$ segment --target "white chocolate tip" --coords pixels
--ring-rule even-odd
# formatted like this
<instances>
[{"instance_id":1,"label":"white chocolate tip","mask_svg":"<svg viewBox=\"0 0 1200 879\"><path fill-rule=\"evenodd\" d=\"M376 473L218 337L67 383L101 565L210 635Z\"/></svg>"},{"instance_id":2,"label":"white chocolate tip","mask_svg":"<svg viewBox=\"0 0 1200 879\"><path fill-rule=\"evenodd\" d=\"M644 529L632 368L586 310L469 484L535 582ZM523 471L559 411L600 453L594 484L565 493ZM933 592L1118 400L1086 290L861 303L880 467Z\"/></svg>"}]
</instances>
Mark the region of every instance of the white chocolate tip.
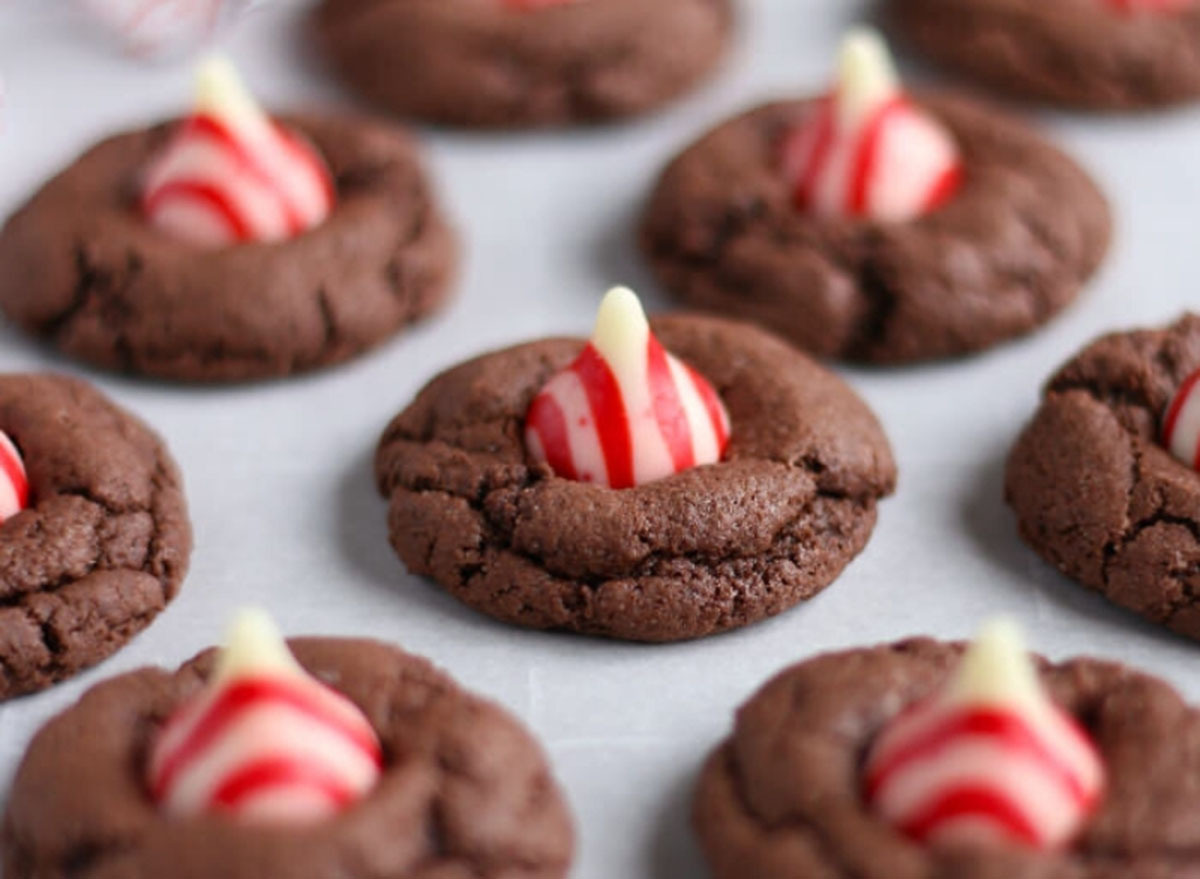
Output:
<instances>
[{"instance_id":1,"label":"white chocolate tip","mask_svg":"<svg viewBox=\"0 0 1200 879\"><path fill-rule=\"evenodd\" d=\"M220 118L236 130L250 135L269 126L269 119L244 85L234 65L225 56L211 55L198 65L195 80L195 112Z\"/></svg>"},{"instance_id":2,"label":"white chocolate tip","mask_svg":"<svg viewBox=\"0 0 1200 879\"><path fill-rule=\"evenodd\" d=\"M227 631L225 645L219 657L215 678L221 680L248 673L268 672L294 674L300 671L300 667L291 653L277 626L266 611L254 608L247 608L239 611L234 617Z\"/></svg>"},{"instance_id":3,"label":"white chocolate tip","mask_svg":"<svg viewBox=\"0 0 1200 879\"><path fill-rule=\"evenodd\" d=\"M599 307L592 342L593 346L611 363L622 360L628 356L638 356L640 352L644 354L644 348L649 332L649 324L638 296L628 288L619 286L613 288L606 294Z\"/></svg>"},{"instance_id":4,"label":"white chocolate tip","mask_svg":"<svg viewBox=\"0 0 1200 879\"><path fill-rule=\"evenodd\" d=\"M1044 696L1032 661L1025 649L1020 629L1011 619L999 618L984 625L963 658L956 677L950 689L950 697L957 701L977 703L1035 706L1042 704Z\"/></svg>"},{"instance_id":5,"label":"white chocolate tip","mask_svg":"<svg viewBox=\"0 0 1200 879\"><path fill-rule=\"evenodd\" d=\"M878 104L889 99L899 91L899 81L891 54L883 37L872 28L858 27L848 31L841 44L838 65L838 81L837 98L840 121L845 125L852 125L865 117Z\"/></svg>"}]
</instances>

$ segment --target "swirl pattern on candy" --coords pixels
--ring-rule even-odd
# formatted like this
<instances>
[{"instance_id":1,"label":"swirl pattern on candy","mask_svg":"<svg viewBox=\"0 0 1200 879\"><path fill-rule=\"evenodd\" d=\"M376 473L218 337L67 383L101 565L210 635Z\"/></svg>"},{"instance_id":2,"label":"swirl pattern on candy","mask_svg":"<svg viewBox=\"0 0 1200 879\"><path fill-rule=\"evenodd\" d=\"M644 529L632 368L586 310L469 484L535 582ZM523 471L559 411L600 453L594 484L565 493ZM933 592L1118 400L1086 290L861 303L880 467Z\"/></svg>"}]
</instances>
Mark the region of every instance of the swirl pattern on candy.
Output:
<instances>
[{"instance_id":1,"label":"swirl pattern on candy","mask_svg":"<svg viewBox=\"0 0 1200 879\"><path fill-rule=\"evenodd\" d=\"M1002 621L986 627L964 657L956 677L946 691L898 716L884 729L871 749L866 766L866 795L873 810L886 821L922 843L954 843L1014 844L1041 849L1055 848L1069 841L1098 804L1104 782L1104 767L1092 741L1071 717L1054 705L1041 686L1015 625Z\"/></svg>"},{"instance_id":2,"label":"swirl pattern on candy","mask_svg":"<svg viewBox=\"0 0 1200 879\"><path fill-rule=\"evenodd\" d=\"M720 461L729 442L730 424L728 413L715 390L701 375L664 350L651 331L637 296L627 288L616 288L608 293L599 308L594 336L575 362L552 378L532 401L525 422L526 445L534 459L547 462L560 477L621 489L646 483L695 467Z\"/></svg>"},{"instance_id":3,"label":"swirl pattern on candy","mask_svg":"<svg viewBox=\"0 0 1200 879\"><path fill-rule=\"evenodd\" d=\"M7 434L0 430L0 523L10 518L28 506L29 496L29 487L27 473L20 453Z\"/></svg>"},{"instance_id":4,"label":"swirl pattern on candy","mask_svg":"<svg viewBox=\"0 0 1200 879\"><path fill-rule=\"evenodd\" d=\"M218 248L245 242L273 242L293 237L321 223L332 209L334 197L329 171L314 149L298 136L272 121L244 90L233 67L224 59L212 58L199 67L196 108L148 170L140 204L147 219L163 231L197 247Z\"/></svg>"},{"instance_id":5,"label":"swirl pattern on candy","mask_svg":"<svg viewBox=\"0 0 1200 879\"><path fill-rule=\"evenodd\" d=\"M783 171L793 186L796 208L826 217L855 217L887 222L903 222L933 210L951 198L961 185L963 172L958 147L945 127L913 104L901 90L886 44L873 30L857 29L844 38L840 54L838 81L832 92L817 103L814 111L785 139L782 153Z\"/></svg>"},{"instance_id":6,"label":"swirl pattern on candy","mask_svg":"<svg viewBox=\"0 0 1200 879\"><path fill-rule=\"evenodd\" d=\"M377 782L382 766L381 746L372 727L360 710L346 698L308 675L296 662L269 618L257 611L243 611L235 621L217 669L206 690L176 711L166 722L152 747L148 782L155 801L176 817L225 812L243 820L266 823L304 823L323 819L360 799Z\"/></svg>"},{"instance_id":7,"label":"swirl pattern on candy","mask_svg":"<svg viewBox=\"0 0 1200 879\"><path fill-rule=\"evenodd\" d=\"M1200 470L1200 368L1185 378L1176 391L1163 417L1162 444L1180 461L1190 468Z\"/></svg>"}]
</instances>

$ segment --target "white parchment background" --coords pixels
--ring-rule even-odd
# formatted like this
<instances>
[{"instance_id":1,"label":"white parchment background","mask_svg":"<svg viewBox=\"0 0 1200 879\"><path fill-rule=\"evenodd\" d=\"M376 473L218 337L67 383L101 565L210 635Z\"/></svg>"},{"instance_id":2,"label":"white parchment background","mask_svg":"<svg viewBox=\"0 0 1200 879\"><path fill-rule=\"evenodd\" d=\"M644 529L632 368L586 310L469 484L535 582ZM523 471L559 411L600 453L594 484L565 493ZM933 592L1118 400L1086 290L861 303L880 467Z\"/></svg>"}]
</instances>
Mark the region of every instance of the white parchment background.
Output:
<instances>
[{"instance_id":1,"label":"white parchment background","mask_svg":"<svg viewBox=\"0 0 1200 879\"><path fill-rule=\"evenodd\" d=\"M1093 653L1138 664L1200 698L1200 648L1142 623L1059 577L1019 543L1001 495L1002 460L1049 371L1089 338L1109 328L1168 320L1197 299L1200 111L1117 119L1043 115L1051 133L1092 168L1112 196L1119 224L1115 248L1099 280L1069 313L1035 336L965 362L899 371L844 370L879 415L894 445L901 472L899 494L882 505L879 526L867 550L825 595L768 623L696 643L654 648L527 632L492 623L405 572L386 544L383 503L374 492L369 458L381 427L434 372L486 349L552 333L587 333L598 296L614 281L637 285L654 307L665 305L631 247L631 223L654 176L668 157L710 124L759 99L822 87L839 32L866 9L849 0L749 0L736 50L722 77L704 91L649 120L598 132L505 136L434 133L428 136L431 164L468 249L455 305L429 322L361 361L316 376L245 388L195 390L105 376L67 362L0 326L0 370L52 368L84 374L163 433L185 473L197 544L190 574L178 599L145 634L101 667L43 694L0 705L0 791L36 728L100 678L147 663L175 664L217 639L232 609L246 601L267 604L287 632L374 636L423 654L522 717L544 742L575 811L580 840L575 879L703 876L687 824L688 795L698 763L728 728L732 709L780 667L823 650L923 633L963 637L991 613L1019 616L1036 647L1054 656ZM0 141L0 213L8 213L42 180L103 134L180 111L191 89L186 64L144 66L117 55L60 0L0 0L0 67L6 88ZM302 39L303 4L278 2L258 8L227 46L258 94L275 106L349 102Z\"/></svg>"}]
</instances>

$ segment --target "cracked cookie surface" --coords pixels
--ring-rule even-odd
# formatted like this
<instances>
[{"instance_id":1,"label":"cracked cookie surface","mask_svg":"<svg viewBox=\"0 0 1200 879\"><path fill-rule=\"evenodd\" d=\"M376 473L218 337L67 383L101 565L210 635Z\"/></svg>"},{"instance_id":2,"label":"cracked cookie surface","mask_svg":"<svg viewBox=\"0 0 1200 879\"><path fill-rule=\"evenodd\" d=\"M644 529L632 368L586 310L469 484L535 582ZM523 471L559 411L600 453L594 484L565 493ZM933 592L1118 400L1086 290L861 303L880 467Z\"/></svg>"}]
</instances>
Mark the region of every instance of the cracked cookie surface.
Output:
<instances>
[{"instance_id":1,"label":"cracked cookie surface","mask_svg":"<svg viewBox=\"0 0 1200 879\"><path fill-rule=\"evenodd\" d=\"M1078 659L1055 665L1039 662L1041 679L1056 702L1075 717L1098 745L1107 770L1107 786L1098 811L1089 819L1075 843L1062 851L1036 851L1019 847L933 848L913 842L873 815L863 803L861 762L874 737L899 711L933 694L955 669L962 647L919 638L890 646L825 655L782 671L739 710L732 735L708 758L694 796L693 821L716 879L817 879L1109 879L1186 877L1200 874L1200 800L1194 782L1200 772L1200 715L1163 682L1121 666L1092 659Z\"/></svg>"},{"instance_id":2,"label":"cracked cookie surface","mask_svg":"<svg viewBox=\"0 0 1200 879\"><path fill-rule=\"evenodd\" d=\"M635 640L667 641L698 637L746 625L789 608L825 588L866 544L875 522L877 500L893 491L896 473L888 442L872 412L841 379L778 339L752 326L709 317L671 316L651 321L662 345L709 379L729 410L733 429L725 460L623 491L562 479L526 455L522 424L530 401L547 380L577 357L585 342L567 339L540 341L482 356L438 376L387 429L377 451L376 474L380 491L389 499L389 531L393 547L412 573L428 576L464 603L501 620L518 625Z\"/></svg>"},{"instance_id":3,"label":"cracked cookie surface","mask_svg":"<svg viewBox=\"0 0 1200 879\"><path fill-rule=\"evenodd\" d=\"M1006 94L1066 106L1103 110L1131 110L1200 99L1200 7L1172 13L1123 11L1103 0L889 0L886 13L900 35L925 55Z\"/></svg>"},{"instance_id":4,"label":"cracked cookie surface","mask_svg":"<svg viewBox=\"0 0 1200 879\"><path fill-rule=\"evenodd\" d=\"M1011 451L1006 474L1006 498L1015 511L1023 539L1064 574L1101 593L1114 602L1192 638L1200 638L1200 475L1174 458L1158 441L1162 416L1182 380L1200 366L1200 316L1189 314L1167 328L1107 335L1088 346L1049 381L1040 408Z\"/></svg>"},{"instance_id":5,"label":"cracked cookie surface","mask_svg":"<svg viewBox=\"0 0 1200 879\"><path fill-rule=\"evenodd\" d=\"M0 524L0 700L46 688L111 655L152 621L177 592L190 556L191 536L179 472L160 439L137 418L120 409L86 383L66 376L0 375L0 427L22 451L30 485L30 507Z\"/></svg>"},{"instance_id":6,"label":"cracked cookie surface","mask_svg":"<svg viewBox=\"0 0 1200 879\"><path fill-rule=\"evenodd\" d=\"M0 231L0 307L11 321L72 356L109 369L183 381L220 382L276 377L340 362L365 351L436 308L444 300L455 263L454 238L439 213L412 140L393 127L356 118L308 116L282 120L312 140L329 165L337 188L335 209L319 227L285 242L244 244L216 251L195 249L150 227L135 208L141 170L173 130L170 123L104 140L43 187Z\"/></svg>"},{"instance_id":7,"label":"cracked cookie surface","mask_svg":"<svg viewBox=\"0 0 1200 879\"><path fill-rule=\"evenodd\" d=\"M573 846L570 814L538 744L506 711L464 691L426 661L384 644L364 640L301 638L289 644L306 670L355 702L373 726L383 745L385 766L378 784L364 799L333 818L300 828L262 828L219 817L173 819L161 813L151 800L142 776L151 736L177 706L200 689L213 666L214 652L209 650L173 673L150 667L103 682L37 733L16 775L0 837L6 879L67 879L86 875L135 879L239 879L335 877L342 879L562 879L567 873Z\"/></svg>"},{"instance_id":8,"label":"cracked cookie surface","mask_svg":"<svg viewBox=\"0 0 1200 879\"><path fill-rule=\"evenodd\" d=\"M717 67L730 41L734 24L732 0L587 0L539 10L517 11L498 0L326 0L315 13L315 29L328 57L346 81L376 103L399 114L447 124L493 128L547 126L601 121L647 112L688 90Z\"/></svg>"},{"instance_id":9,"label":"cracked cookie surface","mask_svg":"<svg viewBox=\"0 0 1200 879\"><path fill-rule=\"evenodd\" d=\"M779 161L782 138L815 106L813 101L782 102L761 107L720 126L674 160L661 177L645 211L640 234L642 250L661 283L689 305L761 323L816 355L877 363L901 363L967 354L1032 331L1068 305L1099 265L1108 247L1112 225L1107 201L1092 181L1072 160L1020 122L975 103L955 97L921 96L917 101L950 129L964 154L965 176L961 190L939 209L910 222L892 224L816 217L797 210Z\"/></svg>"}]
</instances>

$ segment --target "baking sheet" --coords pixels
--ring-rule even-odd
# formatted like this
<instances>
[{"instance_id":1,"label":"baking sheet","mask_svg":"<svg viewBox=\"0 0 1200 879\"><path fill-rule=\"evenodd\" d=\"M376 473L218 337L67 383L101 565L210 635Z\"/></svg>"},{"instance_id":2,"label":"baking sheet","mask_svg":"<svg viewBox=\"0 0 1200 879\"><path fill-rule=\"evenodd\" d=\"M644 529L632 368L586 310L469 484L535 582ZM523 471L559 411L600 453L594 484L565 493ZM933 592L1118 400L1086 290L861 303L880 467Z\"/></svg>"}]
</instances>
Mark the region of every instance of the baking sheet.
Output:
<instances>
[{"instance_id":1,"label":"baking sheet","mask_svg":"<svg viewBox=\"0 0 1200 879\"><path fill-rule=\"evenodd\" d=\"M1052 133L1094 171L1112 196L1118 219L1117 243L1100 278L1070 312L1033 337L959 363L902 370L841 370L879 414L894 446L901 472L899 494L882 504L878 529L864 554L818 599L766 623L720 637L671 646L631 645L510 629L472 612L404 570L386 543L384 504L373 488L369 459L381 428L434 372L484 350L552 333L587 333L598 297L613 282L633 283L653 306L666 306L631 246L631 224L654 176L669 156L707 126L761 98L815 90L825 82L839 33L866 8L843 0L754 0L743 3L744 26L724 75L700 93L649 120L595 132L505 136L436 132L427 136L432 167L467 247L458 299L446 312L364 359L319 375L249 387L200 390L117 378L77 367L0 326L0 370L55 368L85 375L164 434L184 471L196 539L191 571L178 598L151 628L104 665L50 691L0 706L0 790L4 790L33 731L101 678L148 663L174 665L218 638L233 608L250 601L267 605L287 632L373 636L429 656L461 681L512 709L541 737L572 804L580 834L575 879L704 876L687 824L689 790L702 757L729 728L732 710L778 668L821 651L919 633L965 637L989 614L1010 613L1022 620L1034 645L1056 658L1086 652L1135 663L1200 698L1199 647L1142 623L1063 579L1020 544L1001 493L1003 459L1050 369L1104 329L1168 320L1196 300L1199 111L1116 118L1040 114ZM187 64L142 65L114 54L63 0L0 0L0 66L5 94L0 142L0 213L8 213L46 177L103 134L181 111L191 91ZM354 102L331 81L303 38L304 3L259 3L226 46L258 94L274 106Z\"/></svg>"}]
</instances>

